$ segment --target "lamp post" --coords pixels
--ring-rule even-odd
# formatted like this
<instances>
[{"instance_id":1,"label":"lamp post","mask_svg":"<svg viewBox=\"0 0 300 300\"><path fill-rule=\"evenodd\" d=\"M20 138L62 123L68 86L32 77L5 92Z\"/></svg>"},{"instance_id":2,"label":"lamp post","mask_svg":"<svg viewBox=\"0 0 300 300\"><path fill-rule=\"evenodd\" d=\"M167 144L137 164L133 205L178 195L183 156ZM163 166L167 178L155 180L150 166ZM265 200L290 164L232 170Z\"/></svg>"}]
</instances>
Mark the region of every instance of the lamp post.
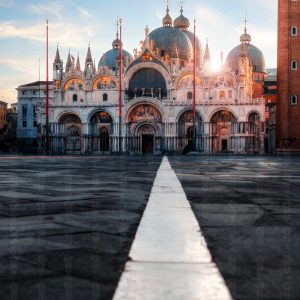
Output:
<instances>
[{"instance_id":1,"label":"lamp post","mask_svg":"<svg viewBox=\"0 0 300 300\"><path fill-rule=\"evenodd\" d=\"M120 27L120 37L119 56L119 154L123 153L122 152L122 91L123 87L122 86L122 73L123 75L122 69L123 65L122 48L122 20L120 17L119 21Z\"/></svg>"}]
</instances>

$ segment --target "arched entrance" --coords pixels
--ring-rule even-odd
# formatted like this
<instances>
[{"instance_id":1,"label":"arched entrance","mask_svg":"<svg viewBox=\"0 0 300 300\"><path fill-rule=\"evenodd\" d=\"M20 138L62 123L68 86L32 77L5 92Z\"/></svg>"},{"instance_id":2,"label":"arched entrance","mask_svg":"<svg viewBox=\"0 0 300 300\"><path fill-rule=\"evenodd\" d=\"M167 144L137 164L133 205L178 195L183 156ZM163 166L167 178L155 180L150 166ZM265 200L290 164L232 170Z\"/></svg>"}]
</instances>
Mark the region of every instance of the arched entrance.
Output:
<instances>
[{"instance_id":1,"label":"arched entrance","mask_svg":"<svg viewBox=\"0 0 300 300\"><path fill-rule=\"evenodd\" d=\"M90 120L90 129L91 145L90 145L92 152L97 152L101 153L110 151L111 147L110 136L112 132L112 119L110 115L105 111L98 111L93 114Z\"/></svg>"},{"instance_id":2,"label":"arched entrance","mask_svg":"<svg viewBox=\"0 0 300 300\"><path fill-rule=\"evenodd\" d=\"M257 112L253 112L249 114L248 119L248 136L246 140L246 151L252 153L260 152L261 144L260 135L262 130L261 126L261 122L259 114Z\"/></svg>"},{"instance_id":3,"label":"arched entrance","mask_svg":"<svg viewBox=\"0 0 300 300\"><path fill-rule=\"evenodd\" d=\"M152 125L145 124L140 127L138 131L138 135L140 138L141 148L142 150L142 154L153 154L154 150L155 134L155 130Z\"/></svg>"},{"instance_id":4,"label":"arched entrance","mask_svg":"<svg viewBox=\"0 0 300 300\"><path fill-rule=\"evenodd\" d=\"M182 151L187 145L191 145L195 138L196 145L195 145L198 151L202 150L203 142L201 137L202 129L202 119L198 113L197 111L196 113L195 124L195 128L193 125L193 111L191 110L185 110L180 116L178 120L178 138L179 136L178 148Z\"/></svg>"},{"instance_id":5,"label":"arched entrance","mask_svg":"<svg viewBox=\"0 0 300 300\"><path fill-rule=\"evenodd\" d=\"M77 115L70 113L66 114L64 114L59 120L59 124L64 124L65 136L65 149L67 153L80 153L81 151L82 141L82 124L80 119Z\"/></svg>"},{"instance_id":6,"label":"arched entrance","mask_svg":"<svg viewBox=\"0 0 300 300\"><path fill-rule=\"evenodd\" d=\"M225 110L221 110L217 112L211 117L211 127L212 143L213 151L222 152L228 152L232 150L231 147L231 143L230 143L232 124L237 122L237 120L235 116L229 111Z\"/></svg>"},{"instance_id":7,"label":"arched entrance","mask_svg":"<svg viewBox=\"0 0 300 300\"><path fill-rule=\"evenodd\" d=\"M153 154L154 152L161 151L161 145L162 141L160 133L163 132L162 127L163 126L161 113L157 107L149 103L144 103L135 106L129 111L126 119L127 125L127 136L126 140L129 151L135 152L139 154Z\"/></svg>"}]
</instances>

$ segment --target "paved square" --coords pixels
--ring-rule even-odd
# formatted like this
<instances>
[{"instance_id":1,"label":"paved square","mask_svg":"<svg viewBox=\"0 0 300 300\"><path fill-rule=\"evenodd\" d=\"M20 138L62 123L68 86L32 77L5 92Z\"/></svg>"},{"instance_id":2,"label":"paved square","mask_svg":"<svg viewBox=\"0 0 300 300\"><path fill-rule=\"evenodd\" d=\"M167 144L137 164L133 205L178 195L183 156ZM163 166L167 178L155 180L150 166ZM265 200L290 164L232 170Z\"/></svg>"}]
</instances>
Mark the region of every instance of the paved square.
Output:
<instances>
[{"instance_id":1,"label":"paved square","mask_svg":"<svg viewBox=\"0 0 300 300\"><path fill-rule=\"evenodd\" d=\"M262 299L268 300L273 299L300 299L300 158L252 157L228 157L212 156L210 157L180 157L170 158L170 162L183 186L184 190L204 234L211 254L226 282L234 299L247 299L251 300Z\"/></svg>"},{"instance_id":2,"label":"paved square","mask_svg":"<svg viewBox=\"0 0 300 300\"><path fill-rule=\"evenodd\" d=\"M129 251L146 205L161 161L161 157L0 157L0 300L83 299L111 299L128 257ZM234 299L290 299L300 299L300 158L205 156L195 157L182 156L168 158L181 183L198 221L212 256ZM178 206L178 198L174 196L174 203L168 198L165 205Z\"/></svg>"},{"instance_id":3,"label":"paved square","mask_svg":"<svg viewBox=\"0 0 300 300\"><path fill-rule=\"evenodd\" d=\"M30 300L63 299L89 300L111 299L127 258L130 247L148 199L161 158L145 158L115 157L111 156L102 158L92 157L54 157L44 158L40 157L0 158L0 282L0 300L17 300L22 299Z\"/></svg>"}]
</instances>

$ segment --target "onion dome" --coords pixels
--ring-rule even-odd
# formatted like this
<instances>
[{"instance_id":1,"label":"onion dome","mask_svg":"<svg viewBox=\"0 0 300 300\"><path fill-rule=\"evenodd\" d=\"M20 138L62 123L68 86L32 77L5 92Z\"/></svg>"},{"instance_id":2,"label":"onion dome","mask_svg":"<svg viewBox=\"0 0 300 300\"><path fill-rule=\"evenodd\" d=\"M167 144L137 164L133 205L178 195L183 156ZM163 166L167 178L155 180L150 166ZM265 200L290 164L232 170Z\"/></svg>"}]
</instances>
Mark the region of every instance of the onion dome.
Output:
<instances>
[{"instance_id":1,"label":"onion dome","mask_svg":"<svg viewBox=\"0 0 300 300\"><path fill-rule=\"evenodd\" d=\"M262 51L253 45L249 43L243 45L247 55L248 56L251 63L253 72L264 73L266 73L265 63L265 59L263 54ZM238 45L230 51L227 57L226 62L227 66L231 68L234 71L238 71L239 67L238 65L239 57L241 53L241 45Z\"/></svg>"},{"instance_id":2,"label":"onion dome","mask_svg":"<svg viewBox=\"0 0 300 300\"><path fill-rule=\"evenodd\" d=\"M116 38L113 42L112 45L112 49L106 52L101 58L98 64L98 68L103 67L107 67L112 70L115 71L119 69L118 62L119 57L120 53L120 45L121 43L119 38L119 34L118 27L119 23L117 21L117 29ZM123 66L128 66L129 64L133 59L131 55L127 50L122 49ZM123 48L123 44L122 42L122 46Z\"/></svg>"},{"instance_id":3,"label":"onion dome","mask_svg":"<svg viewBox=\"0 0 300 300\"><path fill-rule=\"evenodd\" d=\"M247 27L245 26L244 30L244 34L241 35L240 39L241 43L248 43L248 45L251 41L251 37L247 32Z\"/></svg>"},{"instance_id":4,"label":"onion dome","mask_svg":"<svg viewBox=\"0 0 300 300\"><path fill-rule=\"evenodd\" d=\"M188 36L183 32L177 28L171 27L161 27L156 29L149 34L149 39L153 42L154 46L153 52L155 49L159 49L159 55L162 57L167 56L172 57L174 46L174 40L176 44L175 45L178 51L178 58L184 60L189 60L192 55L193 47L191 42Z\"/></svg>"},{"instance_id":5,"label":"onion dome","mask_svg":"<svg viewBox=\"0 0 300 300\"><path fill-rule=\"evenodd\" d=\"M113 42L112 45L113 49L117 49L120 48L120 44L119 33L117 29L116 38ZM122 46L123 48L123 44L122 42Z\"/></svg>"},{"instance_id":6,"label":"onion dome","mask_svg":"<svg viewBox=\"0 0 300 300\"><path fill-rule=\"evenodd\" d=\"M163 19L163 26L166 27L172 27L173 21L170 15L169 14L169 8L167 5L166 15Z\"/></svg>"},{"instance_id":7,"label":"onion dome","mask_svg":"<svg viewBox=\"0 0 300 300\"><path fill-rule=\"evenodd\" d=\"M174 26L175 28L179 28L180 30L187 31L190 26L190 22L189 22L188 18L184 17L183 14L183 8L181 7L180 13L181 13L179 17L174 20Z\"/></svg>"}]
</instances>

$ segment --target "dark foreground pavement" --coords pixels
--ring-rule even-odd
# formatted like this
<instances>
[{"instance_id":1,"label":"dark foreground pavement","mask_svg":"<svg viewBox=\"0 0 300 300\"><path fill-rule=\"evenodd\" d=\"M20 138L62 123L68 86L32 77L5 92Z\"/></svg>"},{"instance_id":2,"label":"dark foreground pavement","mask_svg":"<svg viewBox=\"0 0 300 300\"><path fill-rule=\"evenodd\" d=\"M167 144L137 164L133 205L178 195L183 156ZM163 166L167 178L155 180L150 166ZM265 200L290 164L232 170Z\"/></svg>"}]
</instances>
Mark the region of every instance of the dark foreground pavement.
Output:
<instances>
[{"instance_id":1,"label":"dark foreground pavement","mask_svg":"<svg viewBox=\"0 0 300 300\"><path fill-rule=\"evenodd\" d=\"M150 193L161 158L149 157L145 158L115 157L111 156L102 158L92 157L38 157L0 158L0 300L23 300L54 300L67 299L74 300L88 300L111 299L127 258L128 253Z\"/></svg>"},{"instance_id":2,"label":"dark foreground pavement","mask_svg":"<svg viewBox=\"0 0 300 300\"><path fill-rule=\"evenodd\" d=\"M214 260L217 264L227 284L234 299L241 299L292 300L300 299L300 158L230 157L181 157L170 158L171 164L183 186L184 190L198 220Z\"/></svg>"}]
</instances>

